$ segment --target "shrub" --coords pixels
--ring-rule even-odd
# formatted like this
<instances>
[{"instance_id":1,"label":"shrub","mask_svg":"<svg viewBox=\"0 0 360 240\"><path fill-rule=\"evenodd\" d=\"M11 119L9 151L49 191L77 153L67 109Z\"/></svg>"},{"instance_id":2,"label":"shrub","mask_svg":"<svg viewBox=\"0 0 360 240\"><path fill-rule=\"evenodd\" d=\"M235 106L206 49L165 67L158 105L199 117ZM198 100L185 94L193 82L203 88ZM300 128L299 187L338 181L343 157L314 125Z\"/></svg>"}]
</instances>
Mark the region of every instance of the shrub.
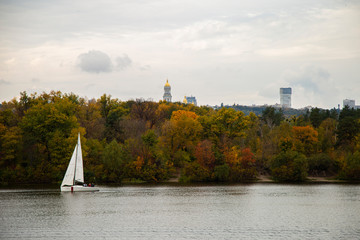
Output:
<instances>
[{"instance_id":1,"label":"shrub","mask_svg":"<svg viewBox=\"0 0 360 240\"><path fill-rule=\"evenodd\" d=\"M214 176L216 181L228 181L229 179L230 167L226 164L222 164L224 165L216 166L214 169Z\"/></svg>"},{"instance_id":2,"label":"shrub","mask_svg":"<svg viewBox=\"0 0 360 240\"><path fill-rule=\"evenodd\" d=\"M317 176L320 175L326 175L335 173L337 170L338 166L337 162L333 159L327 154L323 153L321 153L312 156L308 158L309 174Z\"/></svg>"},{"instance_id":3,"label":"shrub","mask_svg":"<svg viewBox=\"0 0 360 240\"><path fill-rule=\"evenodd\" d=\"M180 179L181 182L194 182L211 181L211 175L210 171L202 166L198 163L197 162L187 163L183 170L182 175Z\"/></svg>"},{"instance_id":4,"label":"shrub","mask_svg":"<svg viewBox=\"0 0 360 240\"><path fill-rule=\"evenodd\" d=\"M307 161L306 157L304 155L294 151L287 151L285 152L281 152L272 159L271 164L271 168L272 176L275 181L294 182L298 182L305 181L307 177L307 172L308 168Z\"/></svg>"},{"instance_id":5,"label":"shrub","mask_svg":"<svg viewBox=\"0 0 360 240\"><path fill-rule=\"evenodd\" d=\"M350 180L354 180L359 181L360 179L360 153L358 150L356 153L350 154L346 157L340 173L340 178L343 179Z\"/></svg>"},{"instance_id":6,"label":"shrub","mask_svg":"<svg viewBox=\"0 0 360 240\"><path fill-rule=\"evenodd\" d=\"M244 168L239 165L232 167L230 173L230 177L232 182L240 182L249 181L255 179L257 174L256 167L248 168Z\"/></svg>"}]
</instances>

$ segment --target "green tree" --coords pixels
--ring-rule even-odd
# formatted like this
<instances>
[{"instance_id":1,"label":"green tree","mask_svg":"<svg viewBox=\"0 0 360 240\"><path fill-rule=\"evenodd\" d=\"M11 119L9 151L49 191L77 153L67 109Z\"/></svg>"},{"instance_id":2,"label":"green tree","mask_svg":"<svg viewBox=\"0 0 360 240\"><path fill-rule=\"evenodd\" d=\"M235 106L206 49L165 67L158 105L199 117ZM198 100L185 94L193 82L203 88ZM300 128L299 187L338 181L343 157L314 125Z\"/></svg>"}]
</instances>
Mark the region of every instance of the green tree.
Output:
<instances>
[{"instance_id":1,"label":"green tree","mask_svg":"<svg viewBox=\"0 0 360 240\"><path fill-rule=\"evenodd\" d=\"M54 138L65 138L69 137L72 129L79 126L75 115L76 105L67 99L62 99L54 96L54 102L46 103L39 103L30 108L23 117L20 125L24 135L25 146L30 147L35 144L39 147L43 146L46 155L44 160L51 161L51 157L50 145ZM65 153L68 151L60 151L61 152Z\"/></svg>"},{"instance_id":2,"label":"green tree","mask_svg":"<svg viewBox=\"0 0 360 240\"><path fill-rule=\"evenodd\" d=\"M340 178L350 180L360 181L360 152L358 151L354 152L356 153L351 153L346 157L340 173Z\"/></svg>"},{"instance_id":3,"label":"green tree","mask_svg":"<svg viewBox=\"0 0 360 240\"><path fill-rule=\"evenodd\" d=\"M220 149L227 145L242 144L245 137L245 131L247 128L247 120L244 115L244 113L240 111L236 111L231 108L222 108L213 114L212 114L208 122L205 126L208 132L207 134L210 140L216 144Z\"/></svg>"},{"instance_id":4,"label":"green tree","mask_svg":"<svg viewBox=\"0 0 360 240\"><path fill-rule=\"evenodd\" d=\"M108 180L109 182L113 182L120 183L123 177L122 171L124 167L124 160L127 156L123 150L122 146L117 143L115 139L108 144L106 146L103 152L103 158L104 170L106 171Z\"/></svg>"},{"instance_id":5,"label":"green tree","mask_svg":"<svg viewBox=\"0 0 360 240\"><path fill-rule=\"evenodd\" d=\"M230 175L230 168L227 164L223 164L223 165L216 166L214 170L214 177L216 181L224 182L229 181Z\"/></svg>"},{"instance_id":6,"label":"green tree","mask_svg":"<svg viewBox=\"0 0 360 240\"><path fill-rule=\"evenodd\" d=\"M308 167L306 157L302 154L297 152L291 151L281 152L272 159L271 166L271 172L272 176L275 181L286 182L298 182L305 181L307 177L307 173Z\"/></svg>"},{"instance_id":7,"label":"green tree","mask_svg":"<svg viewBox=\"0 0 360 240\"><path fill-rule=\"evenodd\" d=\"M353 151L355 146L354 145L356 136L360 133L360 124L358 120L360 117L360 110L351 109L347 106L345 106L343 110L340 112L338 128L337 129L337 143L336 143L338 147L342 147L351 151Z\"/></svg>"},{"instance_id":8,"label":"green tree","mask_svg":"<svg viewBox=\"0 0 360 240\"><path fill-rule=\"evenodd\" d=\"M104 94L97 102L100 107L100 113L104 120L105 124L105 129L104 134L108 142L112 141L114 138L118 141L124 141L123 134L124 129L121 123L125 118L128 114L129 110L127 109L126 104L121 102L117 99L111 99L111 95Z\"/></svg>"},{"instance_id":9,"label":"green tree","mask_svg":"<svg viewBox=\"0 0 360 240\"><path fill-rule=\"evenodd\" d=\"M7 128L2 124L0 122L0 176L1 174L1 169L10 168L15 170L16 166L22 163L21 158L22 160L22 137L20 129L17 127L11 127ZM10 179L3 179L7 181Z\"/></svg>"},{"instance_id":10,"label":"green tree","mask_svg":"<svg viewBox=\"0 0 360 240\"><path fill-rule=\"evenodd\" d=\"M310 118L311 124L312 124L314 128L318 128L323 120L321 114L320 109L318 108L312 108L310 114Z\"/></svg>"},{"instance_id":11,"label":"green tree","mask_svg":"<svg viewBox=\"0 0 360 240\"><path fill-rule=\"evenodd\" d=\"M95 182L99 181L101 182L105 182L106 180L106 176L104 176L104 165L102 159L104 148L106 144L106 140L100 141L97 139L93 139L91 138L86 140L86 147L88 150L86 158L84 158L84 176L88 181Z\"/></svg>"},{"instance_id":12,"label":"green tree","mask_svg":"<svg viewBox=\"0 0 360 240\"><path fill-rule=\"evenodd\" d=\"M314 176L321 176L334 175L338 170L338 164L332 157L325 153L318 153L320 154L315 154L311 155L308 159L309 173L310 174Z\"/></svg>"},{"instance_id":13,"label":"green tree","mask_svg":"<svg viewBox=\"0 0 360 240\"><path fill-rule=\"evenodd\" d=\"M328 118L322 122L318 129L318 135L320 146L322 152L330 152L334 148L336 141L335 142L336 124L336 120L329 118Z\"/></svg>"},{"instance_id":14,"label":"green tree","mask_svg":"<svg viewBox=\"0 0 360 240\"><path fill-rule=\"evenodd\" d=\"M206 168L202 166L197 162L195 161L196 162L187 163L183 169L182 170L181 176L180 178L180 182L203 182L212 181L212 175L211 171Z\"/></svg>"},{"instance_id":15,"label":"green tree","mask_svg":"<svg viewBox=\"0 0 360 240\"><path fill-rule=\"evenodd\" d=\"M284 117L282 109L277 110L273 107L266 107L262 113L261 120L271 128L272 128L275 126L279 126L280 124L284 119Z\"/></svg>"}]
</instances>

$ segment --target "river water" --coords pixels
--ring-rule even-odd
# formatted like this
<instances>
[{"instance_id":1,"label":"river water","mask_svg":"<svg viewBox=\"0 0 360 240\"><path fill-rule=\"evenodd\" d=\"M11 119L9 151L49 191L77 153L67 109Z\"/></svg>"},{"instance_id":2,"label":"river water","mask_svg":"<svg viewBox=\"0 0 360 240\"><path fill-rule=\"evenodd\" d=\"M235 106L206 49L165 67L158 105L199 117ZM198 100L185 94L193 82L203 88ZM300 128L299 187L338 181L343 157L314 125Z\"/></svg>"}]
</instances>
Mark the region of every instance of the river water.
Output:
<instances>
[{"instance_id":1,"label":"river water","mask_svg":"<svg viewBox=\"0 0 360 240\"><path fill-rule=\"evenodd\" d=\"M360 185L325 184L321 185L290 185L268 184L253 184L249 185L176 186L172 185L132 186L112 187L100 186L100 193L62 193L57 189L0 189L0 239L170 239L360 239Z\"/></svg>"}]
</instances>

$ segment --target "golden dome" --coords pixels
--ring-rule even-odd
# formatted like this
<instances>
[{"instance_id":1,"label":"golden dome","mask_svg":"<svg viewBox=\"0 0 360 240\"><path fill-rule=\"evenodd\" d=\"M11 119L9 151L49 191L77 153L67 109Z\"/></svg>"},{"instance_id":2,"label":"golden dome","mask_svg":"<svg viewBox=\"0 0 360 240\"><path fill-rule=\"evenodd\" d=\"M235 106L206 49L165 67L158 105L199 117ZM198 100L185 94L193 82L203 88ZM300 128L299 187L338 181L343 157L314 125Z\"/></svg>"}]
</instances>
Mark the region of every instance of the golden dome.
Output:
<instances>
[{"instance_id":1,"label":"golden dome","mask_svg":"<svg viewBox=\"0 0 360 240\"><path fill-rule=\"evenodd\" d=\"M169 85L168 81L167 79L165 86L166 87L170 87L170 83Z\"/></svg>"},{"instance_id":2,"label":"golden dome","mask_svg":"<svg viewBox=\"0 0 360 240\"><path fill-rule=\"evenodd\" d=\"M183 103L187 104L187 100L186 96L184 96Z\"/></svg>"}]
</instances>

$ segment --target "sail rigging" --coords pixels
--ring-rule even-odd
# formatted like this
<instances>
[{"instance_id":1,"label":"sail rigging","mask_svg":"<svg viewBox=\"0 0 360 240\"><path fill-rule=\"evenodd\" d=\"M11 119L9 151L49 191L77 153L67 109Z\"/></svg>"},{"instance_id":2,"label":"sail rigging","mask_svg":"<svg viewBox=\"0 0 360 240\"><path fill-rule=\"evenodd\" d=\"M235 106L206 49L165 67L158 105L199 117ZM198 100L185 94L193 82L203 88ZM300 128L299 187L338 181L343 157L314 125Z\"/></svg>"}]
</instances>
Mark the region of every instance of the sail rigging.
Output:
<instances>
[{"instance_id":1,"label":"sail rigging","mask_svg":"<svg viewBox=\"0 0 360 240\"><path fill-rule=\"evenodd\" d=\"M62 182L61 186L72 186L78 184L83 184L84 182L83 165L82 152L80 138L80 132L78 135L78 141L76 145L69 164Z\"/></svg>"}]
</instances>

